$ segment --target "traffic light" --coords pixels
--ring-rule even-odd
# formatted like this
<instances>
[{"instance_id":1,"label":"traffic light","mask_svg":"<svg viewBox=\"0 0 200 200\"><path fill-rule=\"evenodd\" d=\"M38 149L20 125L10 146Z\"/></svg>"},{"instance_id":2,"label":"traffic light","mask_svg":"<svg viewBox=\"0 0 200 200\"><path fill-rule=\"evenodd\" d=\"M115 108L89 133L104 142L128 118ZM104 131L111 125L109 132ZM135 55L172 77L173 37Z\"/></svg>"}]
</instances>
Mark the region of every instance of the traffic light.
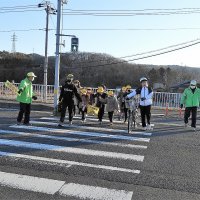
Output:
<instances>
[{"instance_id":1,"label":"traffic light","mask_svg":"<svg viewBox=\"0 0 200 200\"><path fill-rule=\"evenodd\" d=\"M79 39L75 37L74 37L72 38L71 39L71 51L73 52L77 52L78 50L79 43Z\"/></svg>"}]
</instances>

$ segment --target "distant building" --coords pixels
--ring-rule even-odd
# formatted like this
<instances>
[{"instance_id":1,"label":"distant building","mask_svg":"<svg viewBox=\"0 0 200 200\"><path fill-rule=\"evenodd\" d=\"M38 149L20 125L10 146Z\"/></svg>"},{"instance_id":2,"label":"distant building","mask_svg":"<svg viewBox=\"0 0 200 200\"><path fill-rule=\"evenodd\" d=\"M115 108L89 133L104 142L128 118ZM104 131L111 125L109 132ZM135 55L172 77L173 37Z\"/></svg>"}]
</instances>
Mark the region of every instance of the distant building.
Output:
<instances>
[{"instance_id":1,"label":"distant building","mask_svg":"<svg viewBox=\"0 0 200 200\"><path fill-rule=\"evenodd\" d=\"M170 88L170 92L178 93L182 93L183 92L185 88L189 87L190 83L190 80L187 80L187 81L180 83L171 87Z\"/></svg>"},{"instance_id":2,"label":"distant building","mask_svg":"<svg viewBox=\"0 0 200 200\"><path fill-rule=\"evenodd\" d=\"M165 91L166 88L163 83L154 83L153 86L153 90L158 92L162 92Z\"/></svg>"}]
</instances>

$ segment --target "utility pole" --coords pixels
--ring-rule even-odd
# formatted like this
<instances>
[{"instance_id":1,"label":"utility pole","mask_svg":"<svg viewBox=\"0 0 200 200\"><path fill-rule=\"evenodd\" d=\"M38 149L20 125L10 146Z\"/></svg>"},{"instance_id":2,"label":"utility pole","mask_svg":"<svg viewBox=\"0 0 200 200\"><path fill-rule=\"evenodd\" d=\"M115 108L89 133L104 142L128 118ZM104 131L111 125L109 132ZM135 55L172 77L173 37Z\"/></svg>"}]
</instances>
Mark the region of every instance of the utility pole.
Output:
<instances>
[{"instance_id":1,"label":"utility pole","mask_svg":"<svg viewBox=\"0 0 200 200\"><path fill-rule=\"evenodd\" d=\"M15 33L11 36L12 46L12 51L10 52L15 53L16 53L16 45L17 37Z\"/></svg>"},{"instance_id":2,"label":"utility pole","mask_svg":"<svg viewBox=\"0 0 200 200\"><path fill-rule=\"evenodd\" d=\"M61 17L61 10L62 0L58 0L57 9L57 22L56 39L56 53L55 58L56 56L55 63L55 75L54 92L54 114L58 113L57 112L58 97L59 91L59 79L60 63L60 51L59 53L60 45L60 33Z\"/></svg>"},{"instance_id":3,"label":"utility pole","mask_svg":"<svg viewBox=\"0 0 200 200\"><path fill-rule=\"evenodd\" d=\"M49 24L49 15L52 14L56 14L56 10L55 9L51 7L51 5L49 1L44 2L46 3L42 3L38 4L38 7L45 7L46 15L46 26L45 33L46 31L45 42L45 52L44 69L44 83L42 84L44 84L43 88L44 86L43 93L43 99L46 103L47 99L47 91L48 79L47 81L48 77L48 71L47 73L48 69L48 40Z\"/></svg>"}]
</instances>

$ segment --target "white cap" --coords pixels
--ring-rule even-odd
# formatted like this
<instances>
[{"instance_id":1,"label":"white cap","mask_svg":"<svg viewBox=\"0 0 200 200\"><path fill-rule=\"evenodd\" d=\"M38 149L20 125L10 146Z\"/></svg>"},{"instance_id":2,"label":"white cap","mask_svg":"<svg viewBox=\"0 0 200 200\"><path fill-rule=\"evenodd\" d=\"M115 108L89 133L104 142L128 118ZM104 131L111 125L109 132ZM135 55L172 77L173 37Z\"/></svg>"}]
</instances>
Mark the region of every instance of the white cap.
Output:
<instances>
[{"instance_id":1,"label":"white cap","mask_svg":"<svg viewBox=\"0 0 200 200\"><path fill-rule=\"evenodd\" d=\"M197 84L196 80L191 80L190 85L192 85L196 86Z\"/></svg>"},{"instance_id":2,"label":"white cap","mask_svg":"<svg viewBox=\"0 0 200 200\"><path fill-rule=\"evenodd\" d=\"M140 77L140 82L147 81L147 78L146 77L142 77L141 79Z\"/></svg>"}]
</instances>

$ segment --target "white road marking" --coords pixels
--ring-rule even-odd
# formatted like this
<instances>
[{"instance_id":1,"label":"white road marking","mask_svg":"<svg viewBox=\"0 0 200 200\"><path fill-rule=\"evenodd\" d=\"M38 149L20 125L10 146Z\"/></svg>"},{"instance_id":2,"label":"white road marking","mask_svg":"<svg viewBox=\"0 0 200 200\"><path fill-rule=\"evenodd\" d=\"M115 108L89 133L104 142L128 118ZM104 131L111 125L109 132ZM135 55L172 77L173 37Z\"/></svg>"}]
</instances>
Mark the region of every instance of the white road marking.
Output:
<instances>
[{"instance_id":1,"label":"white road marking","mask_svg":"<svg viewBox=\"0 0 200 200\"><path fill-rule=\"evenodd\" d=\"M30 191L43 193L48 194L55 194L65 183L64 181L60 181L49 179L23 175L10 173L2 172L0 172L0 185L9 187L19 189Z\"/></svg>"},{"instance_id":2,"label":"white road marking","mask_svg":"<svg viewBox=\"0 0 200 200\"><path fill-rule=\"evenodd\" d=\"M96 156L110 158L126 160L130 160L134 161L143 162L144 158L144 156L138 155L128 154L112 152L102 151L87 149L76 148L70 147L65 147L61 146L53 145L38 143L26 142L15 140L0 139L0 145L5 145L19 147L23 147L33 149L46 150L60 152L70 153L75 154L79 154L88 156Z\"/></svg>"},{"instance_id":3,"label":"white road marking","mask_svg":"<svg viewBox=\"0 0 200 200\"><path fill-rule=\"evenodd\" d=\"M52 132L63 133L75 135L89 136L92 137L107 138L123 140L136 141L145 142L149 142L150 140L150 138L144 138L134 137L122 135L116 135L101 133L91 132L77 131L61 129L50 128L44 127L32 126L28 126L20 125L22 126L17 125L13 125L9 127L14 128L23 129L32 130L41 131Z\"/></svg>"},{"instance_id":4,"label":"white road marking","mask_svg":"<svg viewBox=\"0 0 200 200\"><path fill-rule=\"evenodd\" d=\"M7 152L0 151L0 156L4 156L9 157L16 159L24 159L33 161L38 162L41 164L48 164L52 166L52 165L56 165L58 164L63 166L67 168L68 168L72 166L79 166L93 168L101 169L106 170L114 171L131 173L138 174L140 173L140 170L135 170L131 169L121 168L111 166L101 165L92 164L80 162L71 161L67 160L63 160L50 158L41 157L28 155L23 154L19 154Z\"/></svg>"},{"instance_id":5,"label":"white road marking","mask_svg":"<svg viewBox=\"0 0 200 200\"><path fill-rule=\"evenodd\" d=\"M77 128L75 127L89 130L106 131L109 132L124 133L127 133L127 130L117 129L112 129L100 127L90 127L86 126L72 125L68 126L67 123L63 126L66 127L70 127ZM32 120L31 123L36 124L44 124L52 126L56 125L55 126L59 124L57 123L50 122L46 122L36 121ZM150 136L153 134L149 132L135 131L134 130L134 134L142 135L146 136ZM53 117L43 117L39 119L54 121L59 121L59 118Z\"/></svg>"},{"instance_id":6,"label":"white road marking","mask_svg":"<svg viewBox=\"0 0 200 200\"><path fill-rule=\"evenodd\" d=\"M106 145L122 147L127 148L148 149L147 148L147 146L139 145L125 144L112 142L102 141L86 139L70 138L72 137L53 136L41 134L29 133L15 131L9 130L0 130L0 134L14 134L22 136L26 136L42 138L57 140L65 141L76 142L86 143L93 144L97 144Z\"/></svg>"},{"instance_id":7,"label":"white road marking","mask_svg":"<svg viewBox=\"0 0 200 200\"><path fill-rule=\"evenodd\" d=\"M76 198L84 199L97 200L131 200L132 198L133 192L122 190L110 189L101 187L97 187L93 186L83 185L73 183L69 183L67 184L66 184L60 189L59 194L63 196L70 196Z\"/></svg>"}]
</instances>

